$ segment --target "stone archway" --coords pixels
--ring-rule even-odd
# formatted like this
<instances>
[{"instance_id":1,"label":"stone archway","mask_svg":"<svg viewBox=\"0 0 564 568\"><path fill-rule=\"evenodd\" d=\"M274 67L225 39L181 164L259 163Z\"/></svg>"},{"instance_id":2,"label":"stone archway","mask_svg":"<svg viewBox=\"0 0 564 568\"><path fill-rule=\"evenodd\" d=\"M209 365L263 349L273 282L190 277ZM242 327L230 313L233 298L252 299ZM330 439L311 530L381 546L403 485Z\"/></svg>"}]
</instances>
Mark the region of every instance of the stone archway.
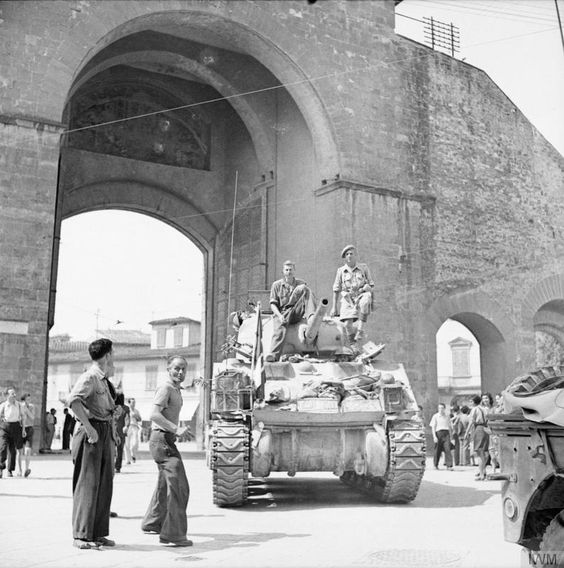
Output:
<instances>
[{"instance_id":1,"label":"stone archway","mask_svg":"<svg viewBox=\"0 0 564 568\"><path fill-rule=\"evenodd\" d=\"M251 28L227 17L202 11L174 11L139 14L133 9L129 21L116 20L77 65L64 103L63 116L70 128L64 137L59 174L59 192L55 236L59 234L62 218L82 212L112 207L145 213L172 225L191 238L204 253L206 269L205 367L211 369L214 345L222 342L226 310L244 297L242 290L266 288L268 261L276 239L266 221L275 219L267 209L276 192L289 190L313 201L313 190L323 177L338 173L336 145L321 101L297 65L276 45ZM226 297L225 239L233 207L259 212L259 218L251 220L260 233L234 243L235 257L253 258L251 262L238 263L234 289ZM307 166L287 168L282 185L278 183L277 153L285 150L279 133L286 134L286 146L298 154ZM203 153L197 160L174 161L186 140L198 143ZM55 237L51 285L50 322L54 311L57 254ZM182 141L164 135L175 128L186 132ZM240 180L237 203L233 204L233 178ZM134 100L146 106L126 108L121 116L118 110ZM138 151L161 125L153 144ZM163 146L175 145L171 155L163 156ZM163 116L160 123L146 124L154 115ZM145 120L144 128L134 126ZM143 117L135 123L133 116Z\"/></svg>"},{"instance_id":2,"label":"stone archway","mask_svg":"<svg viewBox=\"0 0 564 568\"><path fill-rule=\"evenodd\" d=\"M543 365L555 358L560 359L560 354L564 349L564 275L556 274L542 280L529 291L523 302L523 320L526 328L535 332L535 340L539 340L539 334L546 334L555 342L552 348L553 353L538 353L539 349L544 342L537 343L537 351L536 358L538 364Z\"/></svg>"},{"instance_id":3,"label":"stone archway","mask_svg":"<svg viewBox=\"0 0 564 568\"><path fill-rule=\"evenodd\" d=\"M516 375L520 358L516 348L515 333L515 325L498 304L481 291L471 291L442 297L436 300L426 312L424 323L424 335L426 339L428 358L425 362L429 379L427 386L429 390L428 402L435 403L437 398L435 339L437 331L448 318L462 324L470 330L480 344L482 389L491 392L500 392Z\"/></svg>"}]
</instances>

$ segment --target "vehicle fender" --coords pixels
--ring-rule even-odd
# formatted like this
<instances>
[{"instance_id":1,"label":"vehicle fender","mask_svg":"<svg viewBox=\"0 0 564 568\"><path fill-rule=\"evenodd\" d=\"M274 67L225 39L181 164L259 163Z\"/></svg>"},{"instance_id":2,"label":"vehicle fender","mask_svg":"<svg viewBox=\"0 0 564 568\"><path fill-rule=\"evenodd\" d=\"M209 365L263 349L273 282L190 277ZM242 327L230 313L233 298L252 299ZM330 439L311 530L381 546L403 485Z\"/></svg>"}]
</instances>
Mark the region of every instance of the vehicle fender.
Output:
<instances>
[{"instance_id":1,"label":"vehicle fender","mask_svg":"<svg viewBox=\"0 0 564 568\"><path fill-rule=\"evenodd\" d=\"M272 433L268 430L261 430L259 441L253 444L251 465L252 475L255 477L266 477L270 474L272 459Z\"/></svg>"},{"instance_id":2,"label":"vehicle fender","mask_svg":"<svg viewBox=\"0 0 564 568\"><path fill-rule=\"evenodd\" d=\"M374 430L366 431L365 442L366 464L367 474L376 477L383 477L387 471L388 453L388 443L386 431L384 427L378 424L374 424Z\"/></svg>"}]
</instances>

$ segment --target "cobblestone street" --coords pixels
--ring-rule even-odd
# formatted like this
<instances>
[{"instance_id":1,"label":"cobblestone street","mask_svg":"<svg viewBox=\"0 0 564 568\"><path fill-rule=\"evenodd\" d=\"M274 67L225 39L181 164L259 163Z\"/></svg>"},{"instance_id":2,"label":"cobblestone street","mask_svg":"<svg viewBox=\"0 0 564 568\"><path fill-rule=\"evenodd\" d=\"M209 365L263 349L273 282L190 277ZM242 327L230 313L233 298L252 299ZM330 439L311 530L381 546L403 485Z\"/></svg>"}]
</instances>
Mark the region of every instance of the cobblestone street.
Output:
<instances>
[{"instance_id":1,"label":"cobblestone street","mask_svg":"<svg viewBox=\"0 0 564 568\"><path fill-rule=\"evenodd\" d=\"M195 542L193 548L167 548L158 544L157 537L143 534L139 527L156 479L156 467L145 452L136 464L125 466L115 480L112 510L120 515L111 522L111 537L117 541L116 548L97 551L80 551L72 547L71 528L71 487L72 463L67 455L34 456L30 478L1 478L0 490L4 514L0 516L1 551L0 566L14 568L48 567L59 568L82 567L168 567L189 562L192 566L259 567L273 566L296 567L330 566L512 568L522 565L520 547L504 542L498 482L474 482L474 468L458 468L453 472L428 469L418 496L410 506L392 506L371 503L330 474L303 474L290 478L284 474L273 475L267 482L252 479L248 506L237 509L218 509L212 503L211 476L201 452L192 451L183 454L192 490L188 512L189 537Z\"/></svg>"}]
</instances>

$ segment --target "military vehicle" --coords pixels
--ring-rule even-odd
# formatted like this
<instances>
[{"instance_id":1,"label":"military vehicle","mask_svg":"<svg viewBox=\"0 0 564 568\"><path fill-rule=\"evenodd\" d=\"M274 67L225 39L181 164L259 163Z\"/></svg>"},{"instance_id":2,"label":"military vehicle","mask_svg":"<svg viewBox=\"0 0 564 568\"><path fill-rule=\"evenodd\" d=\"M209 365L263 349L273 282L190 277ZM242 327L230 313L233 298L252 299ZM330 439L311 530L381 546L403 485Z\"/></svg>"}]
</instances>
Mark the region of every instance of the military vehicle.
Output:
<instances>
[{"instance_id":1,"label":"military vehicle","mask_svg":"<svg viewBox=\"0 0 564 568\"><path fill-rule=\"evenodd\" d=\"M416 497L425 468L425 436L419 410L403 366L376 359L382 347L369 342L360 351L348 344L344 326L339 320L325 317L328 301L323 299L314 314L302 323L289 325L280 362L263 363L260 354L268 351L272 334L272 318L258 310L242 322L230 346L234 355L216 365L214 376L208 383L209 416L207 464L213 471L213 501L219 507L240 506L247 501L249 476L265 478L272 472L286 472L290 477L299 472L331 471L344 482L385 503L408 503Z\"/></svg>"},{"instance_id":2,"label":"military vehicle","mask_svg":"<svg viewBox=\"0 0 564 568\"><path fill-rule=\"evenodd\" d=\"M505 540L519 544L528 549L534 564L540 566L564 566L564 426L548 420L562 421L564 405L564 365L543 368L514 380L503 394L506 407L504 413L491 415L488 423L493 435L499 437L500 461L500 473L488 475L488 479L502 479L502 499Z\"/></svg>"}]
</instances>

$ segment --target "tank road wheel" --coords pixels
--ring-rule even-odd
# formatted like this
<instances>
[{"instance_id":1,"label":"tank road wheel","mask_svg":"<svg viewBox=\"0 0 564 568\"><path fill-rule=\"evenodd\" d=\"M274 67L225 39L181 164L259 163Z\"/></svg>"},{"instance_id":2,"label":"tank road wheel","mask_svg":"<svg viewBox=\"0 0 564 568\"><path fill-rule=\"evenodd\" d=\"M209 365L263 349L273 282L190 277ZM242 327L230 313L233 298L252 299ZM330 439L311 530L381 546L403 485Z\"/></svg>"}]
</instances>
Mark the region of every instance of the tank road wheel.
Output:
<instances>
[{"instance_id":1,"label":"tank road wheel","mask_svg":"<svg viewBox=\"0 0 564 568\"><path fill-rule=\"evenodd\" d=\"M211 465L213 473L213 498L214 504L220 507L226 507L241 506L246 502L248 495L249 457L250 440L249 435L249 429L243 422L234 422L218 421L213 425L211 443L212 447L211 458Z\"/></svg>"},{"instance_id":2,"label":"tank road wheel","mask_svg":"<svg viewBox=\"0 0 564 568\"><path fill-rule=\"evenodd\" d=\"M555 516L545 530L540 546L540 553L537 557L542 566L552 566L556 568L564 568L564 511Z\"/></svg>"},{"instance_id":3,"label":"tank road wheel","mask_svg":"<svg viewBox=\"0 0 564 568\"><path fill-rule=\"evenodd\" d=\"M419 425L409 422L400 422L398 423L390 423L388 431L388 467L384 477L374 480L371 493L380 501L386 503L408 503L415 498L419 489L425 468L425 440L424 431Z\"/></svg>"}]
</instances>

